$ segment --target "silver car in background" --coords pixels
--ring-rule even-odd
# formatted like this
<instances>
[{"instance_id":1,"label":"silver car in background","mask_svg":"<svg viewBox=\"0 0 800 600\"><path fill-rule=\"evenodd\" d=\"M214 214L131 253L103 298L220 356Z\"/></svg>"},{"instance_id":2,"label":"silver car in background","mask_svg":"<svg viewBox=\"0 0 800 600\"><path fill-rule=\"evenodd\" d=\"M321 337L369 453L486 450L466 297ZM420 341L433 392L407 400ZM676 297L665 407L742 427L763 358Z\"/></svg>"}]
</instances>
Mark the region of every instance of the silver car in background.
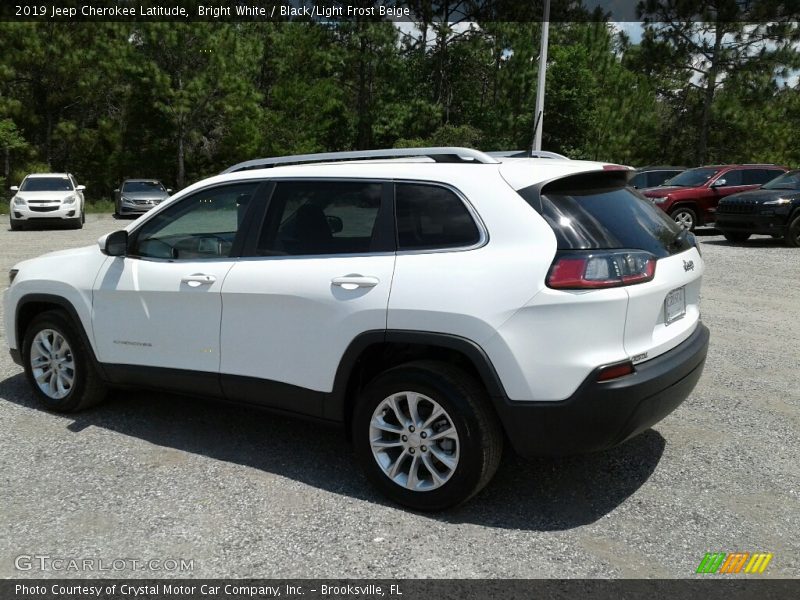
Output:
<instances>
[{"instance_id":1,"label":"silver car in background","mask_svg":"<svg viewBox=\"0 0 800 600\"><path fill-rule=\"evenodd\" d=\"M115 208L117 216L136 216L141 215L168 198L172 190L164 186L159 180L151 179L125 179L119 188L114 190L115 196Z\"/></svg>"}]
</instances>

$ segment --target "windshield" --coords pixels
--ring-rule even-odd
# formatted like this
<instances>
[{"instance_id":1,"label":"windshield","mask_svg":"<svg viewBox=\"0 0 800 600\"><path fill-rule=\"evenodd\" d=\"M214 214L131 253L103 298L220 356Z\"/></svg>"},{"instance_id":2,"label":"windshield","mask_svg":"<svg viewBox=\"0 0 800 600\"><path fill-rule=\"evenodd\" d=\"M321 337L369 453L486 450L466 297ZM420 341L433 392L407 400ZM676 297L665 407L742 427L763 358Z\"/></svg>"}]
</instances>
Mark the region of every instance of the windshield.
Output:
<instances>
[{"instance_id":1,"label":"windshield","mask_svg":"<svg viewBox=\"0 0 800 600\"><path fill-rule=\"evenodd\" d=\"M795 170L781 175L762 186L762 189L772 190L783 189L800 189L800 170Z\"/></svg>"},{"instance_id":2,"label":"windshield","mask_svg":"<svg viewBox=\"0 0 800 600\"><path fill-rule=\"evenodd\" d=\"M716 168L695 168L683 172L665 181L661 186L673 186L692 187L699 186L705 183L722 169Z\"/></svg>"},{"instance_id":3,"label":"windshield","mask_svg":"<svg viewBox=\"0 0 800 600\"><path fill-rule=\"evenodd\" d=\"M123 186L122 191L130 193L143 192L164 192L166 191L163 185L157 181L130 181L124 183Z\"/></svg>"},{"instance_id":4,"label":"windshield","mask_svg":"<svg viewBox=\"0 0 800 600\"><path fill-rule=\"evenodd\" d=\"M73 187L69 179L65 177L30 177L25 179L20 188L20 191L34 192L47 191L72 191Z\"/></svg>"}]
</instances>

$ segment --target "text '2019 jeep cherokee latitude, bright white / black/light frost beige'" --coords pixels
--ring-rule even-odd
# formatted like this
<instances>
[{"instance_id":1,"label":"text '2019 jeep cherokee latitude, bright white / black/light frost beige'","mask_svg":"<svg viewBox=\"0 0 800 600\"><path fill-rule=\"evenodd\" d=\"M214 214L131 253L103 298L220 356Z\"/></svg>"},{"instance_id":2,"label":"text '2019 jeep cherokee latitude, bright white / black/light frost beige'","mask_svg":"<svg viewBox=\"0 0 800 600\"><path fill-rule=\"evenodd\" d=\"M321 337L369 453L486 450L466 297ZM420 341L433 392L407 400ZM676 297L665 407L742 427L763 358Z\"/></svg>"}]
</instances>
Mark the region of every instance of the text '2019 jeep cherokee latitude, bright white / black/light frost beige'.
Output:
<instances>
[{"instance_id":1,"label":"text '2019 jeep cherokee latitude, bright white / black/light frost beige'","mask_svg":"<svg viewBox=\"0 0 800 600\"><path fill-rule=\"evenodd\" d=\"M6 340L40 401L51 410L74 412L101 400L109 387L135 385L237 401L343 424L369 479L390 499L417 510L440 510L471 498L493 477L506 441L522 456L572 454L609 448L639 433L666 416L688 396L702 373L710 334L700 321L699 302L703 262L693 237L626 185L627 171L604 170L601 163L543 159L500 159L462 147L314 155L249 161L187 188L124 229L100 238L98 245L50 254L15 265L5 297Z\"/></svg>"}]
</instances>

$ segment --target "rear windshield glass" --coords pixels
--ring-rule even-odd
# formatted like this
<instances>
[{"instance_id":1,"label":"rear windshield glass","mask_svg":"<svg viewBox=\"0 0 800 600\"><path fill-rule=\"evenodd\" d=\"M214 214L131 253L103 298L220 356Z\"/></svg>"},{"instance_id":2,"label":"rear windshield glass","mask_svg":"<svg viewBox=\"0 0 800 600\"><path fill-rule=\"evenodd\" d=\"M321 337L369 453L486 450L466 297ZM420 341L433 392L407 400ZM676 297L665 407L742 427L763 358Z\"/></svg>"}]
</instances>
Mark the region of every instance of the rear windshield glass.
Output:
<instances>
[{"instance_id":1,"label":"rear windshield glass","mask_svg":"<svg viewBox=\"0 0 800 600\"><path fill-rule=\"evenodd\" d=\"M680 227L660 210L627 187L596 190L560 190L549 194L546 187L541 198L542 215L555 232L559 250L608 249L639 249L649 251L659 258L691 248L691 242ZM517 191L532 207L537 207L539 197L536 185Z\"/></svg>"}]
</instances>

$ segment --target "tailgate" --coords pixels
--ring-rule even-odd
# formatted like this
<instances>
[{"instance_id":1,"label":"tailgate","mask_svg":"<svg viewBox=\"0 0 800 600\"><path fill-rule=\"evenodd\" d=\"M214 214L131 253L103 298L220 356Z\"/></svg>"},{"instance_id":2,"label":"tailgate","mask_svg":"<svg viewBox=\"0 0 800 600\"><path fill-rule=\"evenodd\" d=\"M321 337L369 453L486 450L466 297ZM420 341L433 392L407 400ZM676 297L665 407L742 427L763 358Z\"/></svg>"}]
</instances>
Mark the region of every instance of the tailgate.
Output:
<instances>
[{"instance_id":1,"label":"tailgate","mask_svg":"<svg viewBox=\"0 0 800 600\"><path fill-rule=\"evenodd\" d=\"M629 299L624 338L625 350L635 363L653 358L675 347L688 338L694 331L700 318L700 286L704 269L703 262L696 248L692 248L683 252L659 259L653 280L644 284L625 287L629 295ZM668 297L670 306L666 306Z\"/></svg>"}]
</instances>

